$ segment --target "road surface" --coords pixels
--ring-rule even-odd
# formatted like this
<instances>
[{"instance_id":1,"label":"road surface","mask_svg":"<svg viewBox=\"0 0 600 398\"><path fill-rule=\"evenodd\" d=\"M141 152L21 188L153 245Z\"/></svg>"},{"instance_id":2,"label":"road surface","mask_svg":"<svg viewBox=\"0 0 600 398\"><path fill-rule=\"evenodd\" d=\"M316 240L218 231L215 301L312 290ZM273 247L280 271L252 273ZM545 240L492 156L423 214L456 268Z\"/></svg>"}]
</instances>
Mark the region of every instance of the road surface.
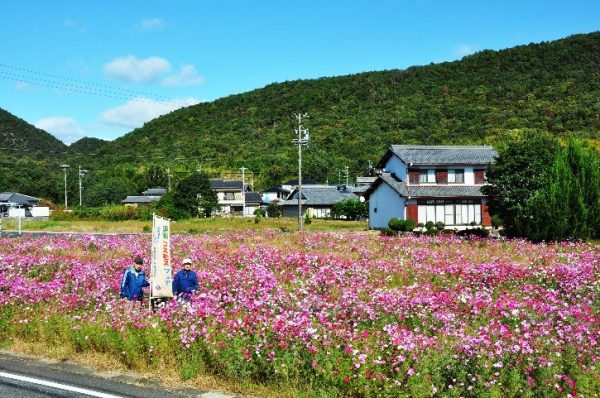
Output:
<instances>
[{"instance_id":1,"label":"road surface","mask_svg":"<svg viewBox=\"0 0 600 398\"><path fill-rule=\"evenodd\" d=\"M176 390L159 387L150 387L150 381L144 378L124 375L114 376L107 376L95 374L87 368L75 364L44 361L0 351L0 397L5 398L87 398L91 397L104 398L234 398L234 396L220 393L198 390L189 388Z\"/></svg>"}]
</instances>

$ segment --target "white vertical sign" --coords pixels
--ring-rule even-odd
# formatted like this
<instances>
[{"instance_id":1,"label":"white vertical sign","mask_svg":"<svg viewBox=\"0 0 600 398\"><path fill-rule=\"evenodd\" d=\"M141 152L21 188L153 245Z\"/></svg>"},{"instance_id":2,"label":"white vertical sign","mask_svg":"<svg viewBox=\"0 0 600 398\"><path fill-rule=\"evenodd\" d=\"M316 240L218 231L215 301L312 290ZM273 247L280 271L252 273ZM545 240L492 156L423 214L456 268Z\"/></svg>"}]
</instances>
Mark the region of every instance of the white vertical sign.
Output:
<instances>
[{"instance_id":1,"label":"white vertical sign","mask_svg":"<svg viewBox=\"0 0 600 398\"><path fill-rule=\"evenodd\" d=\"M170 248L170 220L154 215L153 218L152 243L151 268L151 276L152 278L150 298L156 298L173 297L172 290L172 274Z\"/></svg>"}]
</instances>

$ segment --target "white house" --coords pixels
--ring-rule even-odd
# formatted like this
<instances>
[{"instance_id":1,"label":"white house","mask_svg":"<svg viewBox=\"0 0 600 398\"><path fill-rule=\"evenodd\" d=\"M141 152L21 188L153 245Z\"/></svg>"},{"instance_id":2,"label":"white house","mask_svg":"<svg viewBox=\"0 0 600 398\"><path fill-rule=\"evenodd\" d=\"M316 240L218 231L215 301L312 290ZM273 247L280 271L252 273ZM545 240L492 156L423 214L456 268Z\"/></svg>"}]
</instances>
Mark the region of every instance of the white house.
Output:
<instances>
[{"instance_id":1,"label":"white house","mask_svg":"<svg viewBox=\"0 0 600 398\"><path fill-rule=\"evenodd\" d=\"M442 222L447 226L460 228L473 223L491 226L491 219L488 212L487 200L480 189L484 185L487 166L498 155L491 146L432 146L410 145L392 145L377 165L382 172L364 195L369 201L369 228L385 228L392 217L403 219L412 219L415 223Z\"/></svg>"}]
</instances>

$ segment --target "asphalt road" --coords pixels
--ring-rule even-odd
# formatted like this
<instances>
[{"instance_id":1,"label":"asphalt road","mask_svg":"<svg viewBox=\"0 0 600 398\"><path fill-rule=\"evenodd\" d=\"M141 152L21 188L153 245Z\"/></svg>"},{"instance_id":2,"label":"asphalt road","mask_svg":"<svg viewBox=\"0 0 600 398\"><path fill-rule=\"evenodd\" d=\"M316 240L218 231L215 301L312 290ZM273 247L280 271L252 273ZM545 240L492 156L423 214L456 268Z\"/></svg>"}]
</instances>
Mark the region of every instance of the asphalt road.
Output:
<instances>
[{"instance_id":1,"label":"asphalt road","mask_svg":"<svg viewBox=\"0 0 600 398\"><path fill-rule=\"evenodd\" d=\"M70 363L44 361L27 357L19 356L0 351L0 398L87 398L91 397L104 398L231 398L235 396L220 393L198 390L189 388L176 390L150 386L151 380L127 375L111 376L99 375L84 367Z\"/></svg>"}]
</instances>

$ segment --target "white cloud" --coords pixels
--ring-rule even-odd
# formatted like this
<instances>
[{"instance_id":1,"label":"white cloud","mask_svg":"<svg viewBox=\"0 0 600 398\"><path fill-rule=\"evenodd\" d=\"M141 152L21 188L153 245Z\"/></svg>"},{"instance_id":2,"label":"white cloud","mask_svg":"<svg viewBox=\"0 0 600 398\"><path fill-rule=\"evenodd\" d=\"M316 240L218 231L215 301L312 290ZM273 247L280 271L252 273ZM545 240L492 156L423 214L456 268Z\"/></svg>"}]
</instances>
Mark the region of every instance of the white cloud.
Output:
<instances>
[{"instance_id":1,"label":"white cloud","mask_svg":"<svg viewBox=\"0 0 600 398\"><path fill-rule=\"evenodd\" d=\"M145 123L159 116L163 115L179 108L196 104L201 102L194 98L189 98L180 100L168 101L155 101L141 97L132 100L121 106L107 110L102 113L101 118L104 123L131 128L141 127Z\"/></svg>"},{"instance_id":2,"label":"white cloud","mask_svg":"<svg viewBox=\"0 0 600 398\"><path fill-rule=\"evenodd\" d=\"M456 56L463 57L472 54L475 52L475 48L471 45L462 43L455 47L454 51Z\"/></svg>"},{"instance_id":3,"label":"white cloud","mask_svg":"<svg viewBox=\"0 0 600 398\"><path fill-rule=\"evenodd\" d=\"M83 24L70 19L65 19L63 22L63 26L74 31L82 33L87 32L87 26Z\"/></svg>"},{"instance_id":4,"label":"white cloud","mask_svg":"<svg viewBox=\"0 0 600 398\"><path fill-rule=\"evenodd\" d=\"M184 65L177 74L169 76L162 81L162 85L169 87L185 86L189 86L201 84L203 80L202 76L198 75L196 70L193 65Z\"/></svg>"},{"instance_id":5,"label":"white cloud","mask_svg":"<svg viewBox=\"0 0 600 398\"><path fill-rule=\"evenodd\" d=\"M161 76L171 71L171 65L166 59L159 57L150 57L143 59L139 59L131 55L119 57L104 65L104 70L105 74L123 81L136 83L145 82L151 82L156 80Z\"/></svg>"},{"instance_id":6,"label":"white cloud","mask_svg":"<svg viewBox=\"0 0 600 398\"><path fill-rule=\"evenodd\" d=\"M153 31L160 30L164 29L165 25L161 18L146 18L141 21L138 26L141 30L146 31Z\"/></svg>"},{"instance_id":7,"label":"white cloud","mask_svg":"<svg viewBox=\"0 0 600 398\"><path fill-rule=\"evenodd\" d=\"M84 137L83 130L74 118L58 116L51 117L39 120L34 125L39 128L51 133L62 141L68 144Z\"/></svg>"},{"instance_id":8,"label":"white cloud","mask_svg":"<svg viewBox=\"0 0 600 398\"><path fill-rule=\"evenodd\" d=\"M22 91L26 90L29 86L29 84L24 82L23 82L20 81L15 84L15 89L18 91Z\"/></svg>"}]
</instances>

